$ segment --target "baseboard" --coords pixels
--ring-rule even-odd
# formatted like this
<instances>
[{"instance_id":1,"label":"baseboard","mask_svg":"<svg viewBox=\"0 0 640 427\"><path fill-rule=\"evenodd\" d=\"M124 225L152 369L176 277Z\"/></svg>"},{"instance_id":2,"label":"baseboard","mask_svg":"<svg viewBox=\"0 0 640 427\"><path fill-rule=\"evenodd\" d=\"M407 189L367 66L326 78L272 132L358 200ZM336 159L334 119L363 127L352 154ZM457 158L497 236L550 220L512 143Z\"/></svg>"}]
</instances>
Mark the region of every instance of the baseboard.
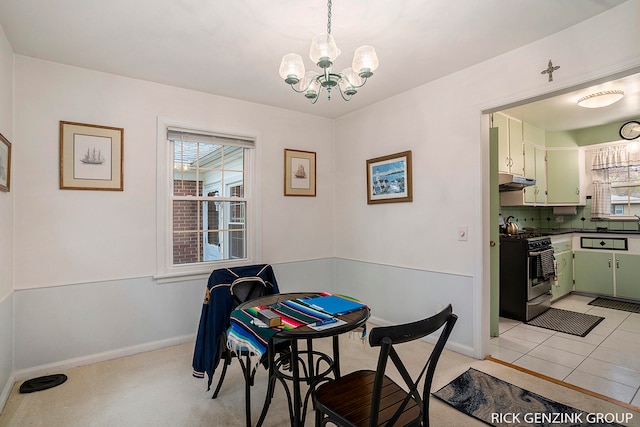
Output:
<instances>
[{"instance_id":1,"label":"baseboard","mask_svg":"<svg viewBox=\"0 0 640 427\"><path fill-rule=\"evenodd\" d=\"M15 375L12 373L9 377L0 395L0 413L2 413L6 404L13 388L14 383L16 382Z\"/></svg>"},{"instance_id":2,"label":"baseboard","mask_svg":"<svg viewBox=\"0 0 640 427\"><path fill-rule=\"evenodd\" d=\"M47 364L21 370L14 372L14 382L45 375L73 368L141 353L190 342L195 340L195 334L190 334L183 336L127 347L90 355Z\"/></svg>"},{"instance_id":3,"label":"baseboard","mask_svg":"<svg viewBox=\"0 0 640 427\"><path fill-rule=\"evenodd\" d=\"M474 355L473 348L453 341L449 339L445 347L446 349L477 359ZM395 324L379 317L371 316L368 321L377 326L391 326ZM437 337L431 336L423 337L422 340L431 344L435 344L437 340Z\"/></svg>"}]
</instances>

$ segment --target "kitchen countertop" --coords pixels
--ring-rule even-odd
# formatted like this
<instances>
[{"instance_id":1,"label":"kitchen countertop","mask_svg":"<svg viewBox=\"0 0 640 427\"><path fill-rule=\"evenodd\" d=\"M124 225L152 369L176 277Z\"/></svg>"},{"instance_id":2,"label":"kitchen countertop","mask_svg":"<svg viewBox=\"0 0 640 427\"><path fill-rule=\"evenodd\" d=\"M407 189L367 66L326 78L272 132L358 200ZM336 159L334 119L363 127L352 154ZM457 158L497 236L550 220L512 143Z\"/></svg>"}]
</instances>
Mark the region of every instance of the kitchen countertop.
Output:
<instances>
[{"instance_id":1,"label":"kitchen countertop","mask_svg":"<svg viewBox=\"0 0 640 427\"><path fill-rule=\"evenodd\" d=\"M550 235L550 236L557 235L576 233L591 234L618 234L640 235L640 230L624 230L602 229L595 230L591 229L569 228L548 229L538 228L534 232L539 234Z\"/></svg>"}]
</instances>

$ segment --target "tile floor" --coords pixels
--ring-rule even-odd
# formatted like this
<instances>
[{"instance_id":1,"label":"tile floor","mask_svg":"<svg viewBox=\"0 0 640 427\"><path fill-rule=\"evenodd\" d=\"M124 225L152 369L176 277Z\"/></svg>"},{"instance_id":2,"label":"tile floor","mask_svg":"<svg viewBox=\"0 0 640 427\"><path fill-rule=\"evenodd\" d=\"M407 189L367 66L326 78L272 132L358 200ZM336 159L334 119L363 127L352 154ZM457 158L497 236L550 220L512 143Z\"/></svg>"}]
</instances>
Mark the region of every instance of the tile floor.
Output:
<instances>
[{"instance_id":1,"label":"tile floor","mask_svg":"<svg viewBox=\"0 0 640 427\"><path fill-rule=\"evenodd\" d=\"M615 399L627 403L640 407L640 326L640 314L591 306L587 304L594 298L577 295L571 295L554 303L553 307L605 317L605 319L584 338L527 325L515 320L500 318L499 337L491 339L491 349L493 357Z\"/></svg>"}]
</instances>

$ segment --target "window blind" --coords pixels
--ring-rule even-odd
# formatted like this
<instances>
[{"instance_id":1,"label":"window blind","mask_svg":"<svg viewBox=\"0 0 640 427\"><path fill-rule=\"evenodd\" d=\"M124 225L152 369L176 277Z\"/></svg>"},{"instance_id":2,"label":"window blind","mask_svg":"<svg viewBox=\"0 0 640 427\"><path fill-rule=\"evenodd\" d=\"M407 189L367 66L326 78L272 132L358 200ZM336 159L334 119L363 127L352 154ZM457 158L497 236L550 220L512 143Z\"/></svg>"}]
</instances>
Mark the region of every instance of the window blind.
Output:
<instances>
[{"instance_id":1,"label":"window blind","mask_svg":"<svg viewBox=\"0 0 640 427\"><path fill-rule=\"evenodd\" d=\"M239 136L219 134L202 131L195 132L173 127L169 127L167 130L167 139L171 141L177 141L197 143L204 143L221 145L238 146L245 148L255 148L255 139L250 137Z\"/></svg>"}]
</instances>

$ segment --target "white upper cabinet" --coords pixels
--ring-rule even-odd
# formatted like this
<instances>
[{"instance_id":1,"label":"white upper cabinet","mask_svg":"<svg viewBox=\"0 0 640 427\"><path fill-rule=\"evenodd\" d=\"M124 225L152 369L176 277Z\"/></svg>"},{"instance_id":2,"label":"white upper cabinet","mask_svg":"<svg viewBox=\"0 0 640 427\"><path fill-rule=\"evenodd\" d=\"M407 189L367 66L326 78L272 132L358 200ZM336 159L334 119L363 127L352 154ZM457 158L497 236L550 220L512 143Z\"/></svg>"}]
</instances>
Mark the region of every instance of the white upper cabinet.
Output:
<instances>
[{"instance_id":1,"label":"white upper cabinet","mask_svg":"<svg viewBox=\"0 0 640 427\"><path fill-rule=\"evenodd\" d=\"M499 172L511 173L515 175L524 175L524 162L523 145L522 122L499 113L493 113L493 127L498 127Z\"/></svg>"}]
</instances>

